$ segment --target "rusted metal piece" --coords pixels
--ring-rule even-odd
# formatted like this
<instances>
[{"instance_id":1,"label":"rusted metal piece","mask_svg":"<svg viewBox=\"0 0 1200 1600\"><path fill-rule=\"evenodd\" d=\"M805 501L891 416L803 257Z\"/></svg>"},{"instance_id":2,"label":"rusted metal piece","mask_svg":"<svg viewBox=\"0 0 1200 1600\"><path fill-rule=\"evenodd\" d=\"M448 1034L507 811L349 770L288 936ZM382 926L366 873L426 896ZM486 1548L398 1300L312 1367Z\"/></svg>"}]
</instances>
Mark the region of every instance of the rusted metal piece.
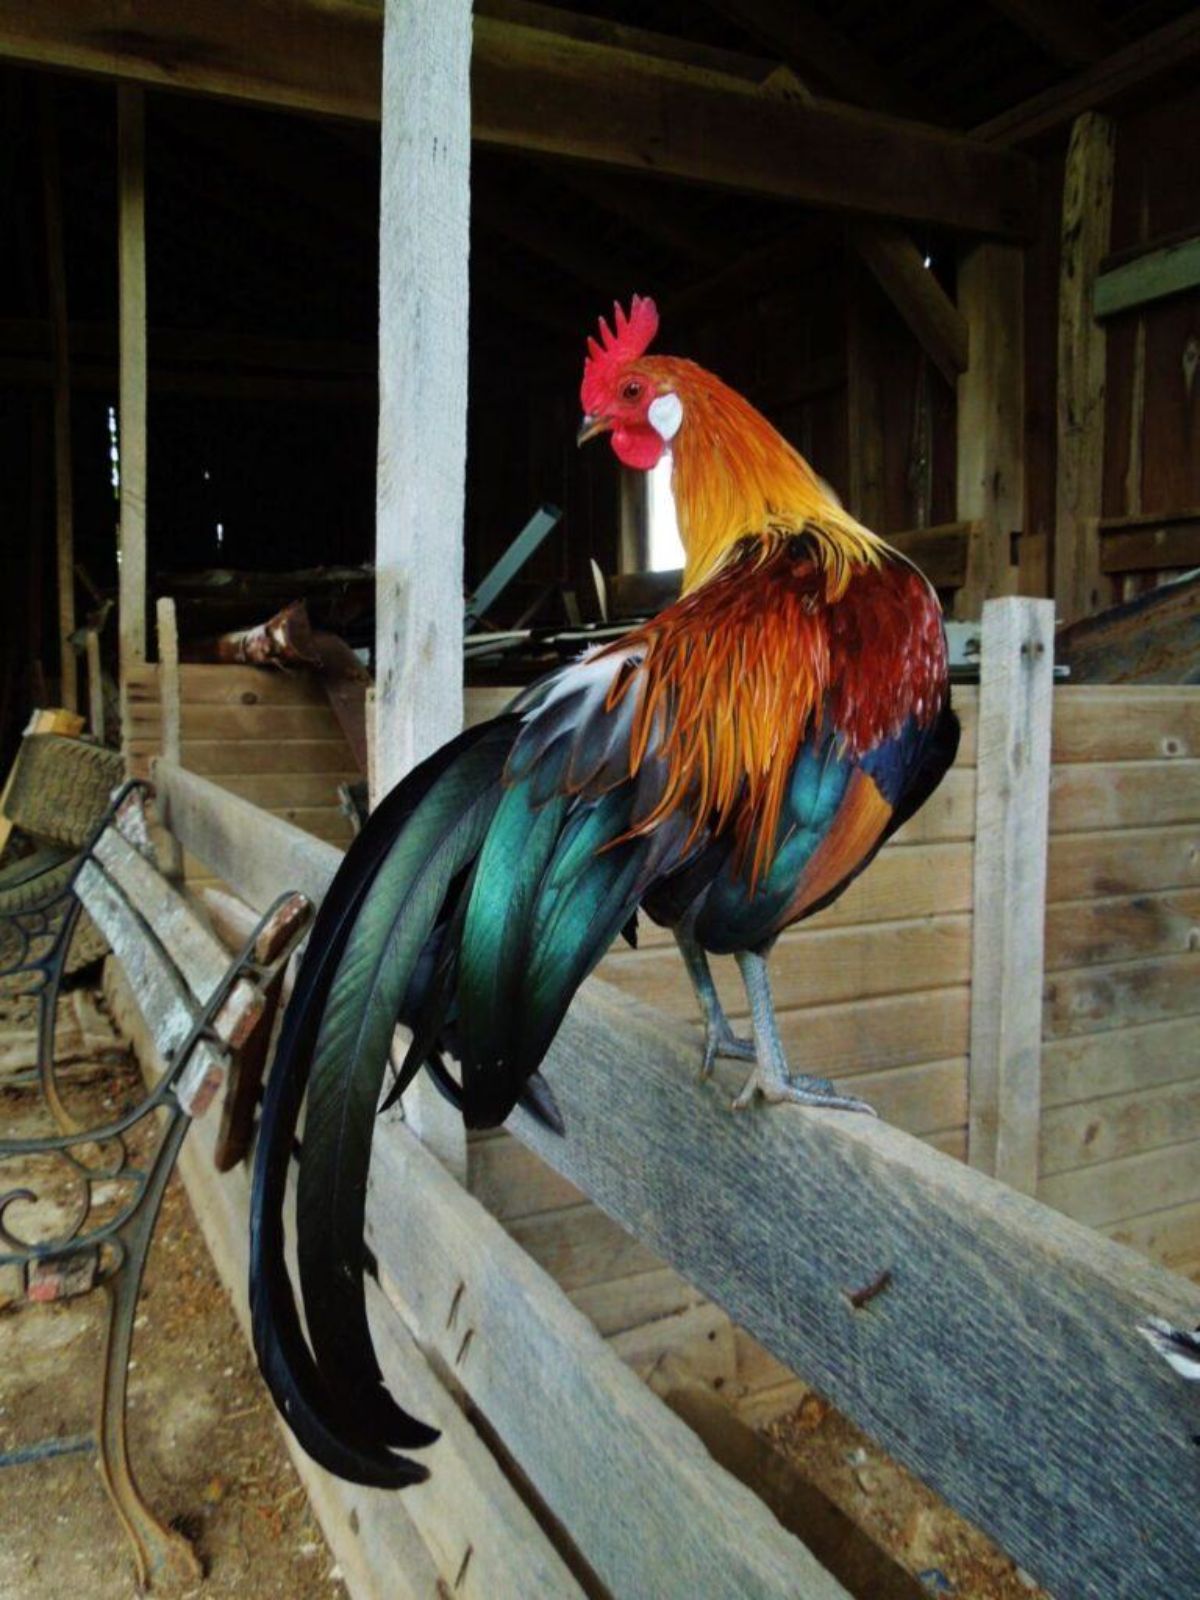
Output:
<instances>
[{"instance_id":1,"label":"rusted metal piece","mask_svg":"<svg viewBox=\"0 0 1200 1600\"><path fill-rule=\"evenodd\" d=\"M320 665L305 601L297 599L261 624L192 642L181 654L188 661L295 667Z\"/></svg>"},{"instance_id":2,"label":"rusted metal piece","mask_svg":"<svg viewBox=\"0 0 1200 1600\"><path fill-rule=\"evenodd\" d=\"M1133 600L1077 622L1057 632L1055 643L1056 661L1069 667L1071 683L1187 684L1200 682L1200 572L1163 585Z\"/></svg>"}]
</instances>

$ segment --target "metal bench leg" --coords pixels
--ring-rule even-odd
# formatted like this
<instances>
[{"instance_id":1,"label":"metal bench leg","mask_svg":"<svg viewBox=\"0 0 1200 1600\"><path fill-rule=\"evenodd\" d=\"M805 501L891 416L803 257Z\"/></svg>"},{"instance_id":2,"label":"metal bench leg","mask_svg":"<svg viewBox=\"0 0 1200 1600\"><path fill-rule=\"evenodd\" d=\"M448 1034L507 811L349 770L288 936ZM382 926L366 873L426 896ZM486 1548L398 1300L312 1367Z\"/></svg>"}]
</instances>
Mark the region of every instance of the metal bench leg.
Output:
<instances>
[{"instance_id":1,"label":"metal bench leg","mask_svg":"<svg viewBox=\"0 0 1200 1600\"><path fill-rule=\"evenodd\" d=\"M153 1171L139 1206L117 1235L125 1255L117 1271L104 1284L110 1305L97 1438L98 1454L103 1479L135 1552L139 1585L145 1590L160 1583L195 1584L204 1576L202 1567L189 1541L157 1519L143 1498L131 1469L126 1430L127 1379L135 1313L145 1264L166 1185L190 1121L181 1111L175 1109L154 1160Z\"/></svg>"}]
</instances>

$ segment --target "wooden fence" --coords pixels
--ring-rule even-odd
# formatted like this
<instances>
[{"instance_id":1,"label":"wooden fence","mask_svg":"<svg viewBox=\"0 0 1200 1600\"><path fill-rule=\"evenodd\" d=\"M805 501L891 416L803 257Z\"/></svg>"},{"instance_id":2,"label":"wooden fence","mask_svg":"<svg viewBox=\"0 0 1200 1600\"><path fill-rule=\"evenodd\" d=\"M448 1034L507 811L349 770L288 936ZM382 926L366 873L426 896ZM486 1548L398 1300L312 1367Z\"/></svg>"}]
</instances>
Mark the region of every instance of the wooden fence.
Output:
<instances>
[{"instance_id":1,"label":"wooden fence","mask_svg":"<svg viewBox=\"0 0 1200 1600\"><path fill-rule=\"evenodd\" d=\"M527 1125L472 1141L467 1186L487 1210L489 1248L544 1271L625 1363L646 1374L670 1351L753 1421L795 1402L801 1372L997 1538L1059 1595L1084 1594L1054 1531L1089 1489L1064 1438L1058 1484L1016 1489L1029 1427L1062 1430L1065 1404L1081 1440L1097 1431L1101 1394L1075 1394L1070 1339L1081 1338L1113 1404L1164 1406L1178 1429L1184 1396L1149 1379L1127 1337L1137 1305L1162 1312L1189 1302L1184 1285L1107 1248L1102 1232L1184 1272L1200 1269L1197 875L1200 871L1200 690L1049 688L1048 613L1015 601L987 608L983 690L958 690L963 746L943 788L837 904L782 940L773 964L784 1035L795 1063L853 1081L890 1123L879 1149L855 1119L779 1120L747 1144L712 1094L693 1085L700 1047L690 990L666 936L644 924L640 949L612 953L568 1022L553 1072L571 1136L554 1142ZM173 823L204 877L228 878L256 905L287 881L319 896L337 853L285 825L288 790L252 787L249 798L275 801L276 819L242 808L198 777L163 768ZM206 706L257 706L300 707L303 680L242 679L249 669L182 668L183 755L228 763L222 788L242 789L303 742L329 753L341 739L329 709L311 696L303 741L266 711L253 736L225 738ZM375 1223L387 1286L423 1345L443 1343L419 1274L380 1216ZM870 1338L825 1303L900 1262L906 1281ZM951 1329L963 1314L975 1343L1010 1340L1023 1354L958 1370ZM1100 1544L1095 1565L1111 1595L1159 1592L1119 1577L1116 1547ZM490 1393L485 1410L511 1450L518 1398ZM1091 1226L1080 1232L987 1178L1000 1171L1029 1194ZM521 1422L519 1460L552 1459L551 1441ZM505 1323L498 1284L476 1309L476 1334ZM999 1443L1005 1403L1027 1418L1017 1447ZM1083 1331L1088 1294L1111 1301L1100 1333ZM1020 1371L1048 1364L1049 1394L1026 1392ZM468 696L468 716L492 715L503 691ZM722 970L718 979L733 1016L745 1015L740 987ZM949 1378L930 1372L921 1338L957 1369ZM1107 1474L1145 1474L1149 1465L1108 1458ZM832 1194L853 1213L849 1236L830 1210ZM973 1309L944 1305L947 1276ZM744 1272L727 1259L734 1248L755 1256ZM1026 1294L1016 1281L1027 1266L1038 1281ZM1072 1279L1070 1291L1042 1280L1060 1271ZM867 1198L849 1203L845 1186L862 1184ZM816 1323L797 1332L795 1305Z\"/></svg>"}]
</instances>

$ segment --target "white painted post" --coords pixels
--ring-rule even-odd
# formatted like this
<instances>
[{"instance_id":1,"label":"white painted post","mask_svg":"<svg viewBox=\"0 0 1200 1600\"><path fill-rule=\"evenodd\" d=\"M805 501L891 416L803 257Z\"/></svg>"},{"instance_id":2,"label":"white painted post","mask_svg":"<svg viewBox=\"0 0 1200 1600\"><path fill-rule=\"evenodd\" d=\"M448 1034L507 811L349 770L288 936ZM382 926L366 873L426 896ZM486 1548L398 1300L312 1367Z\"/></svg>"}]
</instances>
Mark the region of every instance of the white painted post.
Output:
<instances>
[{"instance_id":1,"label":"white painted post","mask_svg":"<svg viewBox=\"0 0 1200 1600\"><path fill-rule=\"evenodd\" d=\"M984 603L978 737L969 1093L968 1163L1028 1194L1036 1193L1041 1102L1042 994L1053 665L1054 605L1049 601L1009 597Z\"/></svg>"},{"instance_id":2,"label":"white painted post","mask_svg":"<svg viewBox=\"0 0 1200 1600\"><path fill-rule=\"evenodd\" d=\"M440 0L437 5L387 0L384 13L380 273L380 388L376 554L376 773L380 794L388 791L420 760L455 734L463 723L463 537L466 457L471 0ZM405 1097L409 1120L423 1140L456 1172L466 1173L465 1136L460 1122L423 1077Z\"/></svg>"}]
</instances>

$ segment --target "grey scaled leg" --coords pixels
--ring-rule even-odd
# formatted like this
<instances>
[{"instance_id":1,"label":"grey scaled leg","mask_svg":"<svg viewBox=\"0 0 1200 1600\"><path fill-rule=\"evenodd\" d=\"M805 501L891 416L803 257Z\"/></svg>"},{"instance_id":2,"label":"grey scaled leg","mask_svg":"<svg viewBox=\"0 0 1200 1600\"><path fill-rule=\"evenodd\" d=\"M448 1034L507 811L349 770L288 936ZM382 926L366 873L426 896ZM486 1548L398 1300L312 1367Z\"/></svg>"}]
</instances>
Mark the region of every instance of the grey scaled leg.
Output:
<instances>
[{"instance_id":1,"label":"grey scaled leg","mask_svg":"<svg viewBox=\"0 0 1200 1600\"><path fill-rule=\"evenodd\" d=\"M708 1078L718 1057L752 1061L757 1058L754 1042L735 1035L722 1007L711 972L706 952L689 933L676 928L674 934L704 1017L705 1029L705 1047L700 1073L701 1082Z\"/></svg>"},{"instance_id":2,"label":"grey scaled leg","mask_svg":"<svg viewBox=\"0 0 1200 1600\"><path fill-rule=\"evenodd\" d=\"M756 1048L756 1064L744 1087L733 1103L733 1110L745 1109L759 1095L769 1102L789 1101L797 1104L875 1114L873 1108L861 1099L839 1094L831 1080L790 1072L776 1022L765 957L742 951L736 957L751 1006Z\"/></svg>"}]
</instances>

